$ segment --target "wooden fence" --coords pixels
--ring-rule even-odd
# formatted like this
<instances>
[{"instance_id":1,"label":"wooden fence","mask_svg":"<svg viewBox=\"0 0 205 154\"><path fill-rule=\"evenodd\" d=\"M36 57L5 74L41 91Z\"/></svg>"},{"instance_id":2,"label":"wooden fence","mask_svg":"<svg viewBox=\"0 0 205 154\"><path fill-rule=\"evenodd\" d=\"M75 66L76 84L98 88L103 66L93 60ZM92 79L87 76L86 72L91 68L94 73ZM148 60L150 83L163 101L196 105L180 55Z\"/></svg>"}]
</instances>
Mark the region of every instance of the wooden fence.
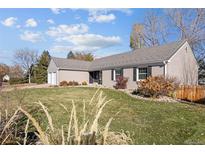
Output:
<instances>
[{"instance_id":1,"label":"wooden fence","mask_svg":"<svg viewBox=\"0 0 205 154\"><path fill-rule=\"evenodd\" d=\"M183 100L191 101L192 102L205 103L205 86L183 86L185 85L181 86L180 87L176 92L176 98Z\"/></svg>"}]
</instances>

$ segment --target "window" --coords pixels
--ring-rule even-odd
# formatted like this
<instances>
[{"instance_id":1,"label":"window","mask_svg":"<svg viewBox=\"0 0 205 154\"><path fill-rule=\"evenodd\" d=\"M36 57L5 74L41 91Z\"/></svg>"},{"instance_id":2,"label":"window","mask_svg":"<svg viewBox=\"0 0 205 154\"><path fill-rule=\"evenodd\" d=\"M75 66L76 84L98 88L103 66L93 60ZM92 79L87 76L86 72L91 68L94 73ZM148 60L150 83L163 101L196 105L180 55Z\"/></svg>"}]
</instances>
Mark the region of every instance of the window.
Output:
<instances>
[{"instance_id":1,"label":"window","mask_svg":"<svg viewBox=\"0 0 205 154\"><path fill-rule=\"evenodd\" d=\"M123 76L123 69L121 68L116 69L112 70L111 77L111 79L115 81L118 77Z\"/></svg>"},{"instance_id":2,"label":"window","mask_svg":"<svg viewBox=\"0 0 205 154\"><path fill-rule=\"evenodd\" d=\"M151 76L152 74L152 67L144 67L142 68L137 68L136 71L137 81L147 79L147 77ZM134 69L133 72L134 74Z\"/></svg>"},{"instance_id":3,"label":"window","mask_svg":"<svg viewBox=\"0 0 205 154\"><path fill-rule=\"evenodd\" d=\"M139 68L138 71L138 80L142 80L147 78L148 74L147 68Z\"/></svg>"}]
</instances>

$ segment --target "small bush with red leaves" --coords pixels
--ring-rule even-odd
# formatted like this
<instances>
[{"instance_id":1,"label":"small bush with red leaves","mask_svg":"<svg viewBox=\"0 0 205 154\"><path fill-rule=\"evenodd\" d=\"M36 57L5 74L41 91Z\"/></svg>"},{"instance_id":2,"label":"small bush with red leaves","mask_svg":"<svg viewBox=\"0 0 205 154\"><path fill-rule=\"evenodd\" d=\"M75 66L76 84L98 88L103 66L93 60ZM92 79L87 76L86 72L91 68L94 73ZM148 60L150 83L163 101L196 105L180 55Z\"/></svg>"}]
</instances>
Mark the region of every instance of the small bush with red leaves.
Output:
<instances>
[{"instance_id":1,"label":"small bush with red leaves","mask_svg":"<svg viewBox=\"0 0 205 154\"><path fill-rule=\"evenodd\" d=\"M165 78L162 76L155 76L153 77L148 77L147 79L137 82L138 86L137 93L146 97L159 97L160 95L167 96L172 96L174 92L177 88L178 87L178 83L177 83L175 78Z\"/></svg>"},{"instance_id":2,"label":"small bush with red leaves","mask_svg":"<svg viewBox=\"0 0 205 154\"><path fill-rule=\"evenodd\" d=\"M126 78L122 76L121 76L117 78L116 81L116 85L113 87L116 89L126 89L127 87L128 78Z\"/></svg>"},{"instance_id":3,"label":"small bush with red leaves","mask_svg":"<svg viewBox=\"0 0 205 154\"><path fill-rule=\"evenodd\" d=\"M60 84L60 86L68 86L68 82L66 81L61 81Z\"/></svg>"}]
</instances>

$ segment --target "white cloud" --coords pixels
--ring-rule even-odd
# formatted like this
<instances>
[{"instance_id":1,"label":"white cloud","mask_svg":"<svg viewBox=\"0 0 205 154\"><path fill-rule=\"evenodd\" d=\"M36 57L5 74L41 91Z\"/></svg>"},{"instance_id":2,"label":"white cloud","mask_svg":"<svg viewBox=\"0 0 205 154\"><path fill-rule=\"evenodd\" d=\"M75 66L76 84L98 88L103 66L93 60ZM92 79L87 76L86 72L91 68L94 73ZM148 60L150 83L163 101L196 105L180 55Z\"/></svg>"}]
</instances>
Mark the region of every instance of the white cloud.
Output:
<instances>
[{"instance_id":1,"label":"white cloud","mask_svg":"<svg viewBox=\"0 0 205 154\"><path fill-rule=\"evenodd\" d=\"M57 8L51 8L51 10L54 14L58 14L66 12L65 11L65 9Z\"/></svg>"},{"instance_id":2,"label":"white cloud","mask_svg":"<svg viewBox=\"0 0 205 154\"><path fill-rule=\"evenodd\" d=\"M21 40L28 41L34 43L38 42L39 41L43 40L42 35L40 32L34 32L28 31L24 31L24 33L20 35Z\"/></svg>"},{"instance_id":3,"label":"white cloud","mask_svg":"<svg viewBox=\"0 0 205 154\"><path fill-rule=\"evenodd\" d=\"M70 50L71 50L72 47L71 46L59 45L55 45L49 49L51 52L66 52Z\"/></svg>"},{"instance_id":4,"label":"white cloud","mask_svg":"<svg viewBox=\"0 0 205 154\"><path fill-rule=\"evenodd\" d=\"M90 52L95 51L99 49L98 47L94 47L80 46L72 46L60 45L56 45L50 48L51 53L52 52L65 52L72 51L76 52L77 50L77 52L81 51L86 52L86 51Z\"/></svg>"},{"instance_id":5,"label":"white cloud","mask_svg":"<svg viewBox=\"0 0 205 154\"><path fill-rule=\"evenodd\" d=\"M131 15L132 14L132 10L131 9L123 8L99 8L95 9L87 9L89 13L90 14L94 14L99 13L103 14L101 13L105 14L115 11L119 12L124 13L127 15Z\"/></svg>"},{"instance_id":6,"label":"white cloud","mask_svg":"<svg viewBox=\"0 0 205 154\"><path fill-rule=\"evenodd\" d=\"M30 19L26 20L26 27L36 27L38 24L36 20L32 18L28 18Z\"/></svg>"},{"instance_id":7,"label":"white cloud","mask_svg":"<svg viewBox=\"0 0 205 154\"><path fill-rule=\"evenodd\" d=\"M5 26L10 27L16 24L17 18L14 17L10 17L8 18L3 21L0 22Z\"/></svg>"},{"instance_id":8,"label":"white cloud","mask_svg":"<svg viewBox=\"0 0 205 154\"><path fill-rule=\"evenodd\" d=\"M108 13L111 11L107 9L90 9L88 10L89 14L88 21L91 22L106 23L114 21L116 18L116 16L112 13Z\"/></svg>"},{"instance_id":9,"label":"white cloud","mask_svg":"<svg viewBox=\"0 0 205 154\"><path fill-rule=\"evenodd\" d=\"M19 28L17 29L21 28L21 25L16 25L16 28Z\"/></svg>"},{"instance_id":10,"label":"white cloud","mask_svg":"<svg viewBox=\"0 0 205 154\"><path fill-rule=\"evenodd\" d=\"M56 46L51 49L55 50L54 49L56 50L59 49L58 51L62 50L63 48L75 51L94 51L105 48L111 47L117 45L121 43L121 40L119 36L105 36L94 34L81 34L77 35L73 35L62 37L60 37L59 36L58 41L63 41L74 44L70 46Z\"/></svg>"},{"instance_id":11,"label":"white cloud","mask_svg":"<svg viewBox=\"0 0 205 154\"><path fill-rule=\"evenodd\" d=\"M49 20L48 18L47 23L51 24L55 24L54 20L50 19Z\"/></svg>"},{"instance_id":12,"label":"white cloud","mask_svg":"<svg viewBox=\"0 0 205 154\"><path fill-rule=\"evenodd\" d=\"M88 21L92 22L96 22L100 23L107 22L105 23L110 22L116 19L115 15L113 14L105 14L107 15L101 14L103 15L93 15L88 18Z\"/></svg>"},{"instance_id":13,"label":"white cloud","mask_svg":"<svg viewBox=\"0 0 205 154\"><path fill-rule=\"evenodd\" d=\"M99 8L95 9L80 9L83 10L88 11L88 21L91 22L99 22L97 23L109 22L114 21L116 18L115 12L119 12L123 13L127 15L131 15L132 14L132 10L131 9L121 8ZM71 9L74 10L74 11L79 9Z\"/></svg>"},{"instance_id":14,"label":"white cloud","mask_svg":"<svg viewBox=\"0 0 205 154\"><path fill-rule=\"evenodd\" d=\"M133 11L130 9L122 8L118 8L120 9L111 9L114 11L118 11L124 13L128 15L131 15Z\"/></svg>"},{"instance_id":15,"label":"white cloud","mask_svg":"<svg viewBox=\"0 0 205 154\"><path fill-rule=\"evenodd\" d=\"M59 25L56 27L50 27L48 31L46 32L49 36L57 38L58 37L62 37L73 34L77 34L86 33L88 30L88 26L84 24L75 24L71 25Z\"/></svg>"}]
</instances>

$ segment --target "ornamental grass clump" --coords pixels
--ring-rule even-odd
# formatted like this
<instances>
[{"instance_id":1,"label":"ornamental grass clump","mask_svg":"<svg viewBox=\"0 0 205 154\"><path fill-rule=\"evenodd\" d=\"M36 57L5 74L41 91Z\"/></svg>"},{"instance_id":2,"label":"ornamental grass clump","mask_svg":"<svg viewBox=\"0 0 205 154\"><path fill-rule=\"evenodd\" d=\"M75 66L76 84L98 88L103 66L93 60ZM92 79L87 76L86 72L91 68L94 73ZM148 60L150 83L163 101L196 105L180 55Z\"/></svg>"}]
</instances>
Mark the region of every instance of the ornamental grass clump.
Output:
<instances>
[{"instance_id":1,"label":"ornamental grass clump","mask_svg":"<svg viewBox=\"0 0 205 154\"><path fill-rule=\"evenodd\" d=\"M60 145L78 145L115 144L132 144L132 141L128 133L110 131L109 129L114 117L110 117L107 122L104 126L99 123L99 121L104 111L105 106L112 101L106 97L100 89L98 89L93 96L89 102L83 101L83 105L79 108L76 104L74 100L71 101L71 111L63 104L60 103L59 106L66 112L65 117L67 117L67 123L63 123L60 127L56 126L53 122L53 118L50 113L48 108L40 101L35 103L35 109L44 112L37 116L41 116L37 118L34 113L23 107L19 107L9 119L3 123L1 122L2 126L3 126L0 130L0 144L29 144ZM35 136L35 140L31 140L30 135L32 132L34 138ZM39 119L45 119L46 116L47 125L46 127L46 122ZM78 110L82 111L79 115Z\"/></svg>"}]
</instances>

